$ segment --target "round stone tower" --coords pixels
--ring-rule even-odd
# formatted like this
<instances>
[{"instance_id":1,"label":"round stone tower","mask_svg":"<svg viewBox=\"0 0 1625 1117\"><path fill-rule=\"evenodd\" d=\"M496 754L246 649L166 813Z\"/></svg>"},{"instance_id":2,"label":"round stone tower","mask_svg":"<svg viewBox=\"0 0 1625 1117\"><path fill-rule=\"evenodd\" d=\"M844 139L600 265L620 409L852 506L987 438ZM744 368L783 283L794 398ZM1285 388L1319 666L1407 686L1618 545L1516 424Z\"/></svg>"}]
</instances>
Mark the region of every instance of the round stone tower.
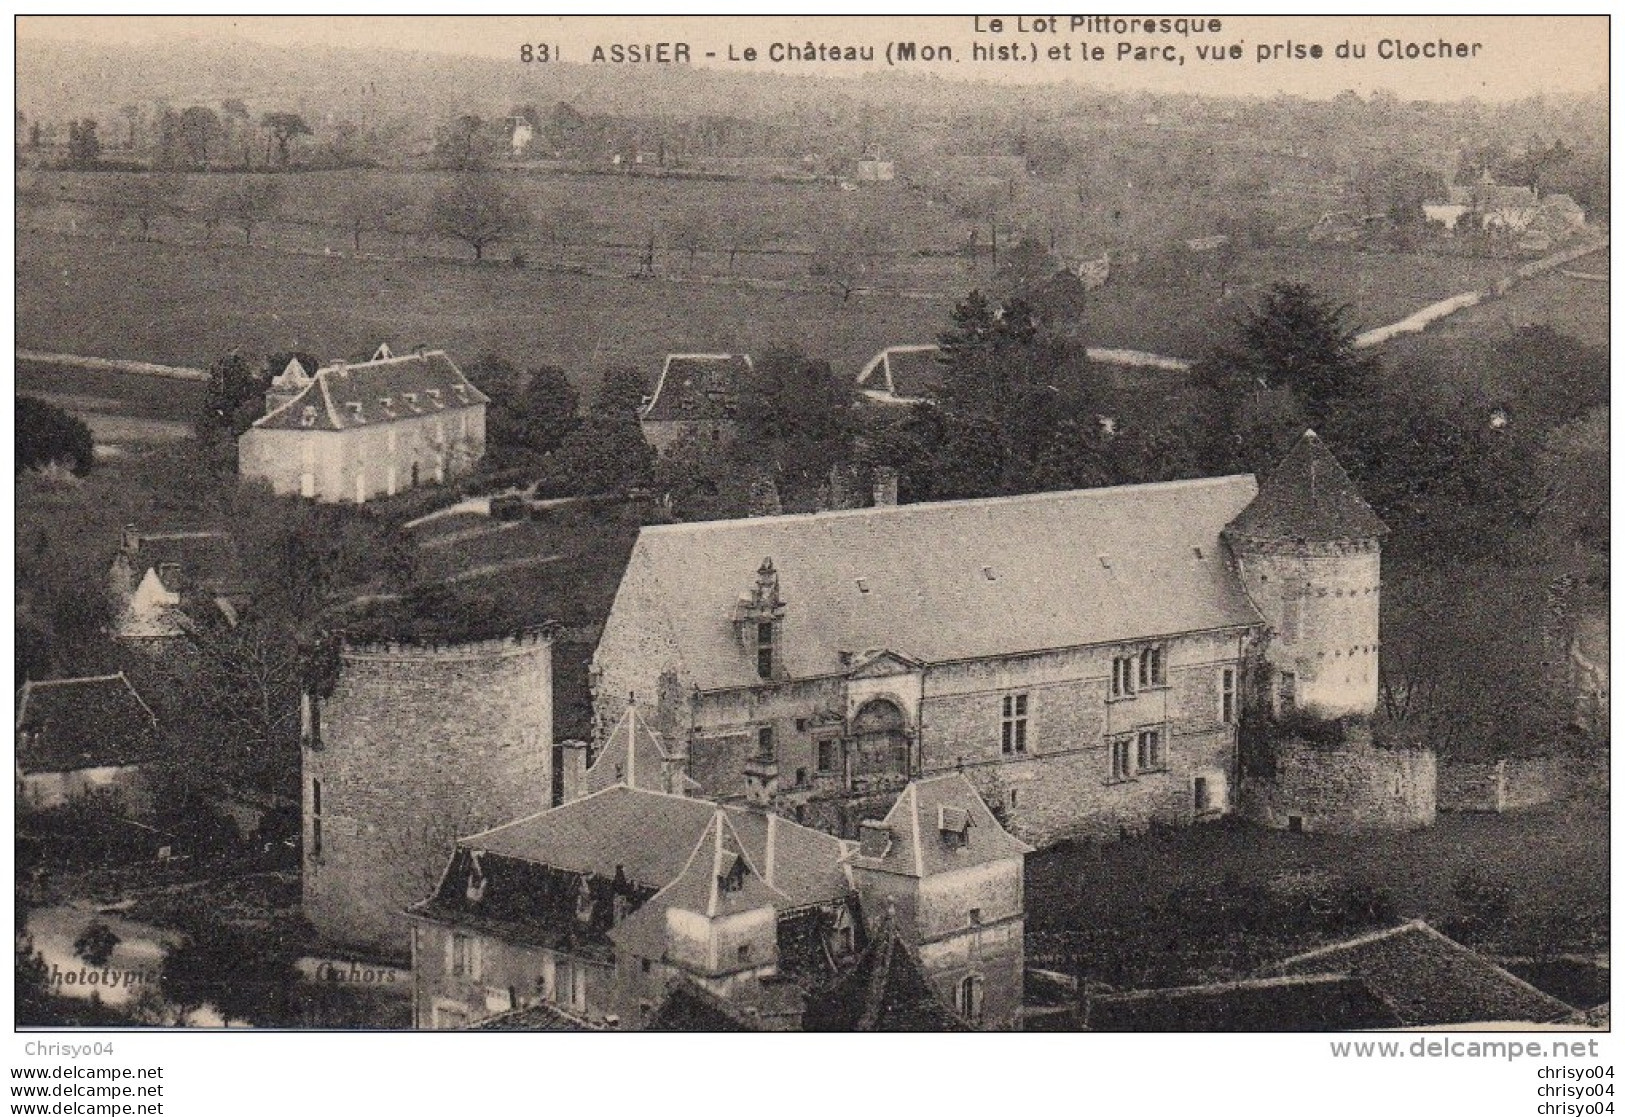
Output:
<instances>
[{"instance_id":1,"label":"round stone tower","mask_svg":"<svg viewBox=\"0 0 1625 1117\"><path fill-rule=\"evenodd\" d=\"M552 641L543 634L445 646L399 644L347 645L338 652L338 674L329 698L306 695L303 740L303 902L306 916L328 942L384 956L405 956L410 939L404 909L432 894L456 839L548 809L552 799L551 758L553 728Z\"/></svg>"},{"instance_id":2,"label":"round stone tower","mask_svg":"<svg viewBox=\"0 0 1625 1117\"><path fill-rule=\"evenodd\" d=\"M1270 707L1278 718L1300 713L1324 719L1373 714L1377 706L1380 596L1380 547L1387 528L1360 495L1338 462L1312 430L1306 431L1249 504L1223 531L1243 584L1268 626L1261 648Z\"/></svg>"}]
</instances>

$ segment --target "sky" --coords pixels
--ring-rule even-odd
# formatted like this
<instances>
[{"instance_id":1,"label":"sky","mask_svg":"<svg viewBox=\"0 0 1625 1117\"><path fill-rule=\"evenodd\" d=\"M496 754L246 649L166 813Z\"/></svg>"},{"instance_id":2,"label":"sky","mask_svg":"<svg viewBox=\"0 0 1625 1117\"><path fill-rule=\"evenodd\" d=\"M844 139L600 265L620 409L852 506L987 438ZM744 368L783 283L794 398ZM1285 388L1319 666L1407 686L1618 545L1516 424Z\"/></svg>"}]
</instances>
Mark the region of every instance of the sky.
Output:
<instances>
[{"instance_id":1,"label":"sky","mask_svg":"<svg viewBox=\"0 0 1625 1117\"><path fill-rule=\"evenodd\" d=\"M521 45L549 44L567 62L591 62L594 48L622 44L687 43L692 64L735 72L768 70L819 75L852 75L886 68L885 45L902 42L948 46L953 62L904 62L897 71L934 73L949 78L1017 83L1074 81L1116 89L1270 96L1279 93L1325 99L1350 88L1364 95L1383 88L1405 99L1452 100L1471 96L1490 101L1594 91L1607 87L1609 25L1605 16L1244 17L1190 16L1192 21L1218 20L1220 29L1182 35L1067 26L1068 17L1002 17L1005 26L995 32L988 16L699 17L510 17L18 17L17 51L39 38L133 46L182 36L292 46L314 43L512 59L517 67ZM772 44L809 42L875 48L876 62L771 62ZM1382 59L1383 43L1437 44L1441 41L1468 46L1467 58ZM976 61L972 45L1013 47L1020 61ZM1121 44L1173 49L1174 58L1119 56ZM1238 48L1241 57L1212 62L1200 58L1198 48ZM1364 59L1338 57L1339 45L1364 46ZM1318 45L1321 58L1287 56ZM1051 31L1039 21L1052 18L1060 25ZM1104 58L1081 57L1098 47Z\"/></svg>"}]
</instances>

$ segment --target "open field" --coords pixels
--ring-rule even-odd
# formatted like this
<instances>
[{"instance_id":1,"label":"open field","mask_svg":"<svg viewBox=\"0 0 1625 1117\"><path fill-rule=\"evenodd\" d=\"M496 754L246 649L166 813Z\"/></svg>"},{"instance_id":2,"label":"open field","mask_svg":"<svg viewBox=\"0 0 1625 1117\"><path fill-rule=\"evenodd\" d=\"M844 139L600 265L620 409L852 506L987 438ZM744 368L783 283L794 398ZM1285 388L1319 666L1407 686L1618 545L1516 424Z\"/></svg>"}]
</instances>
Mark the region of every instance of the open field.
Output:
<instances>
[{"instance_id":1,"label":"open field","mask_svg":"<svg viewBox=\"0 0 1625 1117\"><path fill-rule=\"evenodd\" d=\"M204 366L232 346L261 351L296 346L324 354L350 353L387 339L398 347L424 342L445 348L465 360L490 349L525 363L555 362L587 386L608 366L628 363L652 373L669 351L760 351L774 342L790 343L853 373L882 346L933 339L945 329L954 300L989 276L970 272L936 298L917 298L879 291L860 291L847 300L808 276L790 287L670 276L590 275L433 261L312 256L218 243L204 247L22 232L18 238L18 344L36 349ZM1249 254L1232 273L1248 277L1221 302L1208 282L1152 287L1112 283L1097 293L1090 342L1192 358L1270 282L1303 281L1349 304L1358 325L1384 324L1458 291L1486 286L1509 269L1504 261L1421 255L1399 256L1329 250L1283 249Z\"/></svg>"},{"instance_id":2,"label":"open field","mask_svg":"<svg viewBox=\"0 0 1625 1117\"><path fill-rule=\"evenodd\" d=\"M1232 824L1160 832L1110 845L1062 845L1028 859L1028 931L1040 941L1056 936L1126 933L1181 887L1196 887L1231 878L1245 885L1262 885L1287 875L1327 873L1382 889L1392 896L1402 918L1424 918L1438 925L1462 914L1451 887L1461 873L1474 869L1510 886L1515 921L1560 911L1575 919L1583 940L1560 944L1567 950L1596 949L1606 944L1609 895L1608 811L1606 802L1559 803L1513 815L1441 814L1435 826L1425 831L1344 836L1288 833ZM1309 948L1310 942L1285 940L1268 946L1285 953Z\"/></svg>"}]
</instances>

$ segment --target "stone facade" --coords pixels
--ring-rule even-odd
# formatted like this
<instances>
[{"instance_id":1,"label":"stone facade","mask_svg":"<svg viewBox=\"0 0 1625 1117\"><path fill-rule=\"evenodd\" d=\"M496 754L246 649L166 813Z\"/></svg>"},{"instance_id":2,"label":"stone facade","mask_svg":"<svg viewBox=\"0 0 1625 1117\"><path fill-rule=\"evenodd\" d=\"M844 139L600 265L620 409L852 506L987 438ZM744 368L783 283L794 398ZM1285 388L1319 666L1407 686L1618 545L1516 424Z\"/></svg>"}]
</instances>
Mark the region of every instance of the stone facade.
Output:
<instances>
[{"instance_id":1,"label":"stone facade","mask_svg":"<svg viewBox=\"0 0 1625 1117\"><path fill-rule=\"evenodd\" d=\"M305 914L328 942L392 956L405 955L409 942L403 911L432 889L456 838L542 810L551 804L552 704L552 645L544 636L527 636L451 647L362 646L343 648L336 686L327 699L307 695L303 757L303 894Z\"/></svg>"},{"instance_id":2,"label":"stone facade","mask_svg":"<svg viewBox=\"0 0 1625 1117\"><path fill-rule=\"evenodd\" d=\"M861 819L881 817L908 779L961 769L1016 836L1040 846L1071 837L1113 837L1143 830L1153 822L1181 825L1230 812L1235 778L1237 691L1248 640L1244 629L933 667L883 655L857 665L844 677L788 681L775 686L696 693L683 687L680 673L667 682L657 722L667 737L689 741L689 773L705 794L726 799L749 795L749 768L763 757L764 738L771 743L773 785L769 797L779 810L808 824L853 837ZM864 753L862 718L876 708L896 710L898 764L875 764ZM1110 695L1114 659L1135 660L1136 688L1115 698ZM1156 648L1165 682L1139 687L1137 659ZM1022 722L1021 738L1004 751L1007 698L1011 723ZM607 691L599 702L604 713L625 709ZM1141 765L1140 734L1157 733L1155 745L1149 742Z\"/></svg>"},{"instance_id":3,"label":"stone facade","mask_svg":"<svg viewBox=\"0 0 1625 1117\"><path fill-rule=\"evenodd\" d=\"M299 495L327 502L362 503L425 484L442 483L471 473L485 451L485 418L483 405L444 415L425 415L365 429L341 431L250 430L239 440L239 474L268 482L277 495Z\"/></svg>"}]
</instances>

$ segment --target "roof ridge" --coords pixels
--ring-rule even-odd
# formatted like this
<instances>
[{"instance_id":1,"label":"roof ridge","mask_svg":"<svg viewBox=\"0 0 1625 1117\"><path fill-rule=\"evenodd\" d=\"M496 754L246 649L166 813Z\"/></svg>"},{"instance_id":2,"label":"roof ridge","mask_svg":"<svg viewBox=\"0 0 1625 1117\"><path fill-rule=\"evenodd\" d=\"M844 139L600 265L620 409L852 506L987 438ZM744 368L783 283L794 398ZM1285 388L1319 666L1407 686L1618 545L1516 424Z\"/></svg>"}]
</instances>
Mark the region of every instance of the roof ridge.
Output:
<instances>
[{"instance_id":1,"label":"roof ridge","mask_svg":"<svg viewBox=\"0 0 1625 1117\"><path fill-rule=\"evenodd\" d=\"M1276 967L1283 967L1338 951L1387 939L1412 930L1423 929L1439 934L1421 918L1414 918L1393 926L1324 945L1296 955L1291 956L1276 963Z\"/></svg>"},{"instance_id":2,"label":"roof ridge","mask_svg":"<svg viewBox=\"0 0 1625 1117\"><path fill-rule=\"evenodd\" d=\"M773 516L763 516L650 525L640 528L640 534L682 534L715 528L738 528L744 525L759 525L783 522L821 522L845 518L991 506L1007 506L1023 503L1040 503L1066 497L1076 498L1115 495L1126 492L1165 491L1210 487L1245 480L1257 481L1253 474L1230 474L1217 476L1078 489L1048 490L1032 493L954 500L929 501L838 510L790 513Z\"/></svg>"},{"instance_id":3,"label":"roof ridge","mask_svg":"<svg viewBox=\"0 0 1625 1117\"><path fill-rule=\"evenodd\" d=\"M456 839L457 844L488 836L531 821L557 810L590 800L620 788L627 790L622 784L613 784L609 786L567 802L547 807L532 813Z\"/></svg>"}]
</instances>

